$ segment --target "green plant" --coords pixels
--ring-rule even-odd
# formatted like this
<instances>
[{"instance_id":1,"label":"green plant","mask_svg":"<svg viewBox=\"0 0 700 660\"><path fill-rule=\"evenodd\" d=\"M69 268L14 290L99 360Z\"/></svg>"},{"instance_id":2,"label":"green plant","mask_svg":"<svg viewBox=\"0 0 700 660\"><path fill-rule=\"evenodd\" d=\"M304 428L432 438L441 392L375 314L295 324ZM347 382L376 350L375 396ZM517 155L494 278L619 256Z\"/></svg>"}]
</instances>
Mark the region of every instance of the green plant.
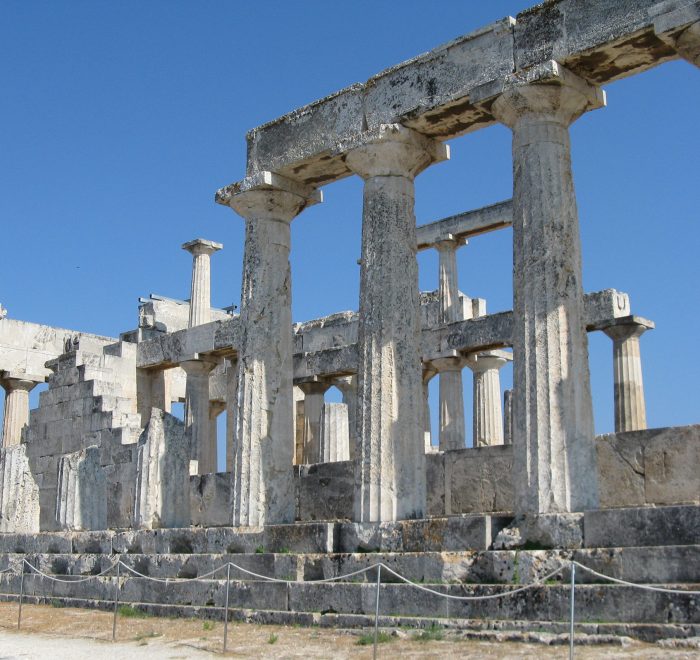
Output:
<instances>
[{"instance_id":1,"label":"green plant","mask_svg":"<svg viewBox=\"0 0 700 660\"><path fill-rule=\"evenodd\" d=\"M268 644L275 644L278 640L279 639L278 635L274 633L270 633L270 634L267 641Z\"/></svg>"},{"instance_id":2,"label":"green plant","mask_svg":"<svg viewBox=\"0 0 700 660\"><path fill-rule=\"evenodd\" d=\"M514 557L513 581L516 585L520 583L519 568L519 551L516 549Z\"/></svg>"},{"instance_id":3,"label":"green plant","mask_svg":"<svg viewBox=\"0 0 700 660\"><path fill-rule=\"evenodd\" d=\"M209 631L214 629L214 623L211 621L204 621L203 624L203 630Z\"/></svg>"},{"instance_id":4,"label":"green plant","mask_svg":"<svg viewBox=\"0 0 700 660\"><path fill-rule=\"evenodd\" d=\"M291 552L291 550L287 547L282 547L277 551L279 555L280 554L290 554Z\"/></svg>"},{"instance_id":5,"label":"green plant","mask_svg":"<svg viewBox=\"0 0 700 660\"><path fill-rule=\"evenodd\" d=\"M370 633L364 634L357 639L356 645L363 646L374 645L374 632ZM387 633L383 632L379 632L377 636L377 644L386 643L392 641L392 637Z\"/></svg>"},{"instance_id":6,"label":"green plant","mask_svg":"<svg viewBox=\"0 0 700 660\"><path fill-rule=\"evenodd\" d=\"M425 642L434 641L441 641L444 637L444 632L440 627L433 623L428 629L422 631L417 635L413 637L417 641Z\"/></svg>"},{"instance_id":7,"label":"green plant","mask_svg":"<svg viewBox=\"0 0 700 660\"><path fill-rule=\"evenodd\" d=\"M149 613L142 610L140 610L129 605L120 605L117 611L120 616L127 618L147 618L151 616Z\"/></svg>"},{"instance_id":8,"label":"green plant","mask_svg":"<svg viewBox=\"0 0 700 660\"><path fill-rule=\"evenodd\" d=\"M134 637L134 641L141 642L144 646L146 642L144 640L161 636L161 634L154 631L151 631L147 633L140 634Z\"/></svg>"},{"instance_id":9,"label":"green plant","mask_svg":"<svg viewBox=\"0 0 700 660\"><path fill-rule=\"evenodd\" d=\"M264 546L260 545L256 547L254 552L257 554L264 554L265 552Z\"/></svg>"}]
</instances>

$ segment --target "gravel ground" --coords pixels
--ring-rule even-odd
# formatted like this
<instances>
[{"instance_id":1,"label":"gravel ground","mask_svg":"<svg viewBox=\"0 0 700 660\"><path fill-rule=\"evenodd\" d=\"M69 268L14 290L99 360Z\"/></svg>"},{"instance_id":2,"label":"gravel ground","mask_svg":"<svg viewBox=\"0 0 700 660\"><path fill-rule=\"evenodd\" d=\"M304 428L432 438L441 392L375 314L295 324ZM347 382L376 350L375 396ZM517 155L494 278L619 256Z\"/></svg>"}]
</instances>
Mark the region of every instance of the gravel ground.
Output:
<instances>
[{"instance_id":1,"label":"gravel ground","mask_svg":"<svg viewBox=\"0 0 700 660\"><path fill-rule=\"evenodd\" d=\"M204 658L222 654L223 624L195 619L173 619L150 617L118 617L117 642L111 642L112 615L106 612L70 608L24 605L22 631L16 631L17 604L0 602L0 660L19 659L46 659L95 660L121 658L148 658L152 660L183 658ZM229 624L228 658L322 658L366 660L372 657L372 647L358 645L363 632L312 628L236 624ZM419 632L401 630L389 635L390 641L379 645L378 657L407 659L422 658L530 658L538 660L568 657L568 645L556 645L471 641L452 639L421 641L415 639ZM662 647L650 644L632 643L625 646L576 646L576 660L631 658L647 660L656 659L690 660L700 658L700 650Z\"/></svg>"}]
</instances>

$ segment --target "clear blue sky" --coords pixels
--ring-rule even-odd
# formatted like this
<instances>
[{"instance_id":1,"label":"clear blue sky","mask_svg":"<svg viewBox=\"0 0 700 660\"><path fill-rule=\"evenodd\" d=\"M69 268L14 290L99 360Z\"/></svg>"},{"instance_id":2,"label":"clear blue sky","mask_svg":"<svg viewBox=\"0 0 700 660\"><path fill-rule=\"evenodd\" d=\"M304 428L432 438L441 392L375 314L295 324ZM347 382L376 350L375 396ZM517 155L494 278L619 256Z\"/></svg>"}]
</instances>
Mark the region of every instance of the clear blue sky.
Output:
<instances>
[{"instance_id":1,"label":"clear blue sky","mask_svg":"<svg viewBox=\"0 0 700 660\"><path fill-rule=\"evenodd\" d=\"M199 236L223 242L226 249L213 257L213 303L220 306L239 302L244 223L233 212L213 203L214 190L245 175L245 131L399 62L533 4L516 0L427 3L423 0L333 2L318 0L283 2L87 0L56 1L4 0L0 5L0 139L2 171L0 178L0 300L15 318L115 336L137 324L137 298L153 292L184 299L189 296L190 256L179 248L183 242ZM700 71L679 60L608 86L608 108L585 115L572 129L574 168L582 230L585 289L591 291L613 287L631 294L634 313L653 319L658 327L642 339L650 426L697 423L699 367L694 355L700 324L698 284L698 180ZM357 307L361 214L361 181L353 177L324 188L325 202L293 221L293 308L295 321ZM419 224L511 197L510 131L494 126L451 142L452 160L429 169L418 178L416 211ZM459 252L460 286L469 295L487 298L490 312L511 308L511 232L507 230L477 238ZM610 339L593 334L590 349L597 432L612 431L612 380ZM430 252L419 255L421 289L437 288L437 256Z\"/></svg>"}]
</instances>

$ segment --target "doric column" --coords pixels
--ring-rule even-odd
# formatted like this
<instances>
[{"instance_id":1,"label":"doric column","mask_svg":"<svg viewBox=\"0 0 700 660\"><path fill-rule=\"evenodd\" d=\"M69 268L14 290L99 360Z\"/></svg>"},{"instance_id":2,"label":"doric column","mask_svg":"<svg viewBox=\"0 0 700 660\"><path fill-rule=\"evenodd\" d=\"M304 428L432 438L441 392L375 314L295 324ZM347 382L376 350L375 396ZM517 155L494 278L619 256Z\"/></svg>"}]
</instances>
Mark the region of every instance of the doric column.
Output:
<instances>
[{"instance_id":1,"label":"doric column","mask_svg":"<svg viewBox=\"0 0 700 660\"><path fill-rule=\"evenodd\" d=\"M188 434L190 445L190 456L193 461L197 460L197 469L191 468L191 472L195 474L205 474L216 471L216 446L212 452L211 441L209 399L209 374L216 366L216 361L195 358L180 363L180 367L186 372L186 379L185 430Z\"/></svg>"},{"instance_id":2,"label":"doric column","mask_svg":"<svg viewBox=\"0 0 700 660\"><path fill-rule=\"evenodd\" d=\"M615 415L615 432L621 432L647 429L645 401L639 338L646 331L655 327L652 321L635 316L616 319L606 326L599 328L613 340L614 399Z\"/></svg>"},{"instance_id":3,"label":"doric column","mask_svg":"<svg viewBox=\"0 0 700 660\"><path fill-rule=\"evenodd\" d=\"M504 351L488 351L467 356L466 364L473 373L473 444L475 448L480 447L504 444L503 422L501 402L500 369L512 358L510 354Z\"/></svg>"},{"instance_id":4,"label":"doric column","mask_svg":"<svg viewBox=\"0 0 700 660\"><path fill-rule=\"evenodd\" d=\"M455 239L451 234L434 243L439 255L439 285L438 289L439 305L439 324L446 324L461 320L456 253L459 246L467 244L464 239Z\"/></svg>"},{"instance_id":5,"label":"doric column","mask_svg":"<svg viewBox=\"0 0 700 660\"><path fill-rule=\"evenodd\" d=\"M514 318L513 334L514 372L514 476L516 513L548 513L581 511L597 507L598 491L586 330L584 324L580 241L578 217L571 167L569 125L585 111L604 106L604 93L551 60L499 82L498 96L490 107L494 116L513 130L513 170Z\"/></svg>"},{"instance_id":6,"label":"doric column","mask_svg":"<svg viewBox=\"0 0 700 660\"><path fill-rule=\"evenodd\" d=\"M295 509L293 475L294 432L293 428L291 282L289 258L291 221L308 206L321 200L320 192L269 172L261 172L217 193L217 201L228 205L245 219L246 231L240 316L241 336L239 354L237 437L233 479L233 524L239 526L258 526L268 524L293 522Z\"/></svg>"},{"instance_id":7,"label":"doric column","mask_svg":"<svg viewBox=\"0 0 700 660\"><path fill-rule=\"evenodd\" d=\"M8 447L21 444L22 431L29 421L29 393L39 382L21 377L6 376L0 379L0 383L5 391L2 447Z\"/></svg>"},{"instance_id":8,"label":"doric column","mask_svg":"<svg viewBox=\"0 0 700 660\"><path fill-rule=\"evenodd\" d=\"M322 407L320 430L321 441L319 462L333 462L349 460L348 408L346 404L340 403L324 403Z\"/></svg>"},{"instance_id":9,"label":"doric column","mask_svg":"<svg viewBox=\"0 0 700 660\"><path fill-rule=\"evenodd\" d=\"M431 416L429 394L429 382L437 373L436 367L430 362L422 362L422 383L423 405L423 415L422 419L423 423L422 427L424 443L424 450L427 454L433 451L431 421Z\"/></svg>"},{"instance_id":10,"label":"doric column","mask_svg":"<svg viewBox=\"0 0 700 660\"><path fill-rule=\"evenodd\" d=\"M513 396L513 389L503 391L503 400L504 410L503 414L504 418L504 444L511 445L513 436L513 412L512 408Z\"/></svg>"},{"instance_id":11,"label":"doric column","mask_svg":"<svg viewBox=\"0 0 700 660\"><path fill-rule=\"evenodd\" d=\"M193 255L193 264L190 303L189 328L211 322L211 282L210 255L223 248L222 244L199 238L182 245L182 248Z\"/></svg>"},{"instance_id":12,"label":"doric column","mask_svg":"<svg viewBox=\"0 0 700 660\"><path fill-rule=\"evenodd\" d=\"M439 447L440 451L452 450L465 448L465 422L462 371L464 364L463 358L453 351L454 355L431 359L431 363L438 370L439 378Z\"/></svg>"},{"instance_id":13,"label":"doric column","mask_svg":"<svg viewBox=\"0 0 700 660\"><path fill-rule=\"evenodd\" d=\"M303 464L321 463L321 417L325 393L332 384L313 380L312 382L296 383L304 394L304 431Z\"/></svg>"},{"instance_id":14,"label":"doric column","mask_svg":"<svg viewBox=\"0 0 700 660\"><path fill-rule=\"evenodd\" d=\"M348 417L349 447L349 459L352 460L356 457L358 444L357 425L357 375L351 375L336 379L333 384L339 389L342 395L342 402L347 405Z\"/></svg>"},{"instance_id":15,"label":"doric column","mask_svg":"<svg viewBox=\"0 0 700 660\"><path fill-rule=\"evenodd\" d=\"M419 299L414 206L414 177L433 162L447 158L447 147L399 125L391 124L369 131L347 153L346 164L364 179L362 243L358 342L359 355L358 409L361 452L356 464L355 519L361 522L384 521L424 516L426 499L424 445L421 433L423 419L422 408Z\"/></svg>"}]
</instances>

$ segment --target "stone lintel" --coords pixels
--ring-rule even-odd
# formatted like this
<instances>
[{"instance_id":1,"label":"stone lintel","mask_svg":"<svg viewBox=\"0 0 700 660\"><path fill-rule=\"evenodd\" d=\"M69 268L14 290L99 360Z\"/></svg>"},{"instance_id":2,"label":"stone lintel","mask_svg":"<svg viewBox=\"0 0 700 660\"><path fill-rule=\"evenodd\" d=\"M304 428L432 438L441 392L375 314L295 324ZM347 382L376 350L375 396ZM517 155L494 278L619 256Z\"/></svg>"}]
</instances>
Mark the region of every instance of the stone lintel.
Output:
<instances>
[{"instance_id":1,"label":"stone lintel","mask_svg":"<svg viewBox=\"0 0 700 660\"><path fill-rule=\"evenodd\" d=\"M185 243L181 246L183 250L186 250L194 255L199 254L211 254L222 249L224 244L201 238L198 238Z\"/></svg>"},{"instance_id":2,"label":"stone lintel","mask_svg":"<svg viewBox=\"0 0 700 660\"><path fill-rule=\"evenodd\" d=\"M306 206L322 202L322 192L315 188L270 171L260 171L239 181L218 190L215 196L215 202L229 207L235 197L248 192L277 190L293 194L306 200Z\"/></svg>"},{"instance_id":3,"label":"stone lintel","mask_svg":"<svg viewBox=\"0 0 700 660\"><path fill-rule=\"evenodd\" d=\"M687 30L700 22L700 2L696 0L692 2L685 0L671 0L657 3L650 11L653 21L653 26L655 35L675 49L677 45L678 38Z\"/></svg>"}]
</instances>

